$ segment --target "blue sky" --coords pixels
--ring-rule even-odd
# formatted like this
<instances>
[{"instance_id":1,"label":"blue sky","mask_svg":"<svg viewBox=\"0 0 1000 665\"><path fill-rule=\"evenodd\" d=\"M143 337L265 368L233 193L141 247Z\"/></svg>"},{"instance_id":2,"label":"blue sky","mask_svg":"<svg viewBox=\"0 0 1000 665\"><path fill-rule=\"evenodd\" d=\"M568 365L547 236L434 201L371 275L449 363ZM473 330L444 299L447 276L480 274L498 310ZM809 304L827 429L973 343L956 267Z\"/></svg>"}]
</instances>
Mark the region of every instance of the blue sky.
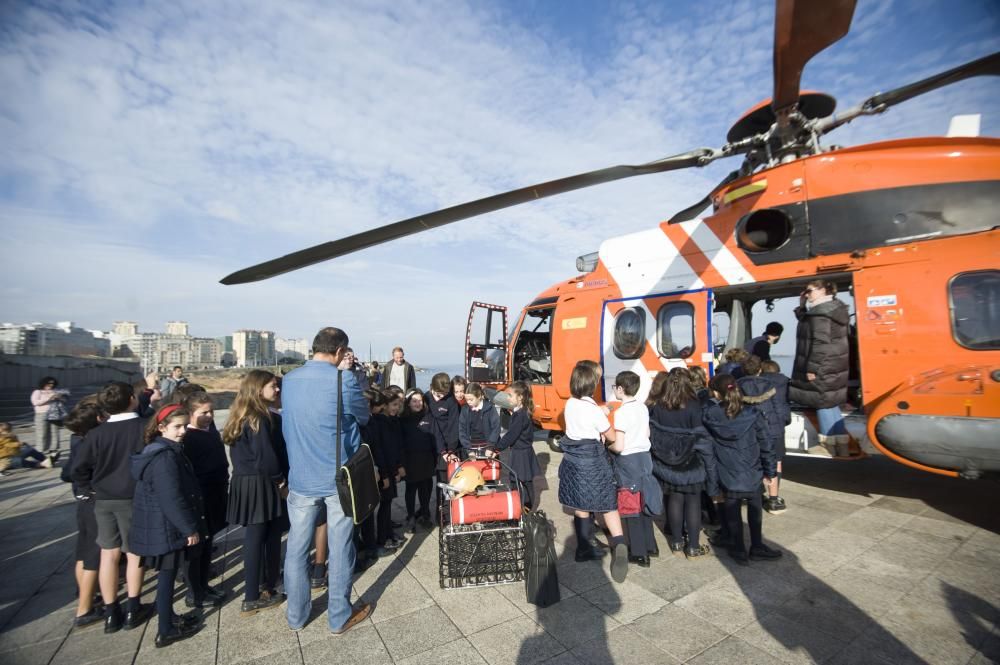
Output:
<instances>
[{"instance_id":1,"label":"blue sky","mask_svg":"<svg viewBox=\"0 0 1000 665\"><path fill-rule=\"evenodd\" d=\"M770 94L773 8L768 2L624 3L526 1L511 2L88 3L3 3L0 12L0 220L5 246L0 268L0 319L13 322L72 320L85 327L109 329L114 319L136 319L143 330L162 330L166 320L187 319L194 334L217 336L243 327L272 329L284 337L309 337L324 324L344 327L358 350L371 346L383 357L397 342L423 364L459 361L468 306L474 298L518 309L548 285L573 275L576 255L596 250L604 237L647 229L700 197L737 162L609 184L474 219L256 284L223 288L217 280L236 269L320 242L507 189L619 163L639 163L699 146L717 146L742 111ZM803 87L828 91L845 108L871 95L1000 49L1000 5L992 1L859 0L851 34L807 65ZM978 78L926 95L876 118L861 119L830 136L838 145L915 135L942 135L952 114L983 113L982 134L1000 135L1000 81Z\"/></svg>"}]
</instances>

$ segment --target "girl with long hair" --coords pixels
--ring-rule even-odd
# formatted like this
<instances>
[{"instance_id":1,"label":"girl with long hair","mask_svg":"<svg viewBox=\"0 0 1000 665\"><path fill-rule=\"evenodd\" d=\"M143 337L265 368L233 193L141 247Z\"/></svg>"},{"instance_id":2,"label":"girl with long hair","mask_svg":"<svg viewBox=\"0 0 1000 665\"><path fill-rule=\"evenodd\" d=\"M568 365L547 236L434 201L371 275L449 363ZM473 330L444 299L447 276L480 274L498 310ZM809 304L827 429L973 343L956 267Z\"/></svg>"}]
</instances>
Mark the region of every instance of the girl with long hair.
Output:
<instances>
[{"instance_id":1,"label":"girl with long hair","mask_svg":"<svg viewBox=\"0 0 1000 665\"><path fill-rule=\"evenodd\" d=\"M227 518L229 523L244 526L244 597L241 607L241 616L248 616L278 606L285 598L276 591L279 576L281 536L285 512L284 499L287 495L287 465L282 463L284 445L279 417L270 411L269 406L276 402L279 390L276 375L264 370L251 370L241 383L222 434L223 442L229 446L233 470L228 501ZM260 584L262 562L264 570L263 591Z\"/></svg>"},{"instance_id":2,"label":"girl with long hair","mask_svg":"<svg viewBox=\"0 0 1000 665\"><path fill-rule=\"evenodd\" d=\"M713 439L720 487L725 494L724 512L729 540L726 544L732 557L744 565L749 560L774 560L781 556L781 552L766 545L762 538L762 504L761 487L763 478L774 478L776 474L776 461L772 442L767 433L767 426L764 415L755 406L743 404L743 396L734 377L728 374L715 375L710 382L711 397L703 415L704 425ZM747 517L751 541L749 556L745 546L742 516L742 503L747 501Z\"/></svg>"},{"instance_id":3,"label":"girl with long hair","mask_svg":"<svg viewBox=\"0 0 1000 665\"><path fill-rule=\"evenodd\" d=\"M535 428L531 417L534 407L530 386L523 381L514 381L506 391L512 403L511 417L507 431L500 439L497 447L499 451L510 449L509 465L512 472L509 482L513 483L513 475L523 484L525 506L531 508L534 504L533 478L541 475L541 469L533 445Z\"/></svg>"},{"instance_id":4,"label":"girl with long hair","mask_svg":"<svg viewBox=\"0 0 1000 665\"><path fill-rule=\"evenodd\" d=\"M405 472L405 502L407 513L406 530L414 533L418 520L424 528L430 529L433 525L430 521L430 497L438 459L436 439L433 429L434 424L428 414L423 395L419 390L412 389L405 394L403 412L401 419L403 440L402 461ZM420 509L416 511L416 499L419 493Z\"/></svg>"}]
</instances>

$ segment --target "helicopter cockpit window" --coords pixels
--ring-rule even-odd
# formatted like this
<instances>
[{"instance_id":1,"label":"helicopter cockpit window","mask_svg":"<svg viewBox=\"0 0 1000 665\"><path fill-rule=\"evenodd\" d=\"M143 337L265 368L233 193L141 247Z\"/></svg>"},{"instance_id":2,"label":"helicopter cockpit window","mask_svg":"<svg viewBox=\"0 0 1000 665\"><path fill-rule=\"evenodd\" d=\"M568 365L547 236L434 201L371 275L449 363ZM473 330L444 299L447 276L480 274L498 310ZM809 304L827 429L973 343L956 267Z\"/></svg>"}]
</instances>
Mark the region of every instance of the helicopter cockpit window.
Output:
<instances>
[{"instance_id":1,"label":"helicopter cockpit window","mask_svg":"<svg viewBox=\"0 0 1000 665\"><path fill-rule=\"evenodd\" d=\"M964 347L977 350L991 350L1000 349L1000 271L981 271L959 275L952 279L949 288L950 293L952 329L955 340Z\"/></svg>"},{"instance_id":2,"label":"helicopter cockpit window","mask_svg":"<svg viewBox=\"0 0 1000 665\"><path fill-rule=\"evenodd\" d=\"M657 313L658 343L658 350L660 355L667 358L689 358L693 353L695 348L694 309L690 303L682 302L664 304Z\"/></svg>"},{"instance_id":3,"label":"helicopter cockpit window","mask_svg":"<svg viewBox=\"0 0 1000 665\"><path fill-rule=\"evenodd\" d=\"M613 350L616 356L621 359L635 359L641 357L645 343L645 312L640 308L626 308L616 316L615 323L613 345Z\"/></svg>"},{"instance_id":4,"label":"helicopter cockpit window","mask_svg":"<svg viewBox=\"0 0 1000 665\"><path fill-rule=\"evenodd\" d=\"M552 366L551 323L555 312L554 308L526 310L515 342L513 356L513 378L531 383L547 385L552 383Z\"/></svg>"}]
</instances>

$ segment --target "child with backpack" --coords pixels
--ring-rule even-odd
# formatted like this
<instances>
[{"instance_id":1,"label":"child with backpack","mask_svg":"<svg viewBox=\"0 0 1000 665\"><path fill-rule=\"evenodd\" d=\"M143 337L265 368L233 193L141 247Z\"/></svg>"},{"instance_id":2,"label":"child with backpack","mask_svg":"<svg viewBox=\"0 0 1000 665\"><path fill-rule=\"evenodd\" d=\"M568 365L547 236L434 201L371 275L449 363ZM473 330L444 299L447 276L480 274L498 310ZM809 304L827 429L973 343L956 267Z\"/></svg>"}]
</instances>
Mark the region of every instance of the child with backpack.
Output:
<instances>
[{"instance_id":1,"label":"child with backpack","mask_svg":"<svg viewBox=\"0 0 1000 665\"><path fill-rule=\"evenodd\" d=\"M786 510L786 503L778 494L778 484L781 472L781 464L785 453L784 432L786 425L790 423L790 408L787 395L789 379L780 373L780 369L774 361L763 362L756 356L750 356L743 364L744 377L737 380L737 384L743 396L743 403L755 405L764 415L767 426L767 435L771 441L776 456L776 476L764 482L768 495L763 504L768 513L776 514ZM769 370L766 374L763 370L765 363Z\"/></svg>"}]
</instances>

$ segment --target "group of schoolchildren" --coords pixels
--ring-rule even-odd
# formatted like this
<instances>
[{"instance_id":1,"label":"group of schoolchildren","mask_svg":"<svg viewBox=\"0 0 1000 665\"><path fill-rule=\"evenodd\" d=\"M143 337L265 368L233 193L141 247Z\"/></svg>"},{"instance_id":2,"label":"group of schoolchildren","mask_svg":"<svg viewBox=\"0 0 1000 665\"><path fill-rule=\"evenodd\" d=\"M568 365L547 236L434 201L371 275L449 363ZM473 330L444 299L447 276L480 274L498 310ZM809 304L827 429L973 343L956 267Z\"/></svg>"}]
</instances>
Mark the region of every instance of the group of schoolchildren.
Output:
<instances>
[{"instance_id":1,"label":"group of schoolchildren","mask_svg":"<svg viewBox=\"0 0 1000 665\"><path fill-rule=\"evenodd\" d=\"M573 511L577 561L598 560L608 553L594 536L596 515L602 516L611 552L611 577L619 583L625 580L629 563L649 568L651 557L660 556L653 534L654 516L664 515L670 551L693 560L711 553L709 547L701 542L703 511L720 524L711 541L741 564L779 559L783 553L767 545L762 538L762 509L777 513L786 508L778 493L784 445L784 429L790 418L787 391L788 381L776 363L747 354L740 366L739 380L730 373L716 374L710 381L701 367L677 368L656 374L644 405L637 398L641 378L630 370L617 374L612 390L620 404L612 414L611 405L601 405L593 398L602 378L601 368L591 360L578 362L570 378L571 397L565 408L566 433L560 444L564 454L559 469L559 503ZM746 503L750 545L745 542L742 505Z\"/></svg>"}]
</instances>

